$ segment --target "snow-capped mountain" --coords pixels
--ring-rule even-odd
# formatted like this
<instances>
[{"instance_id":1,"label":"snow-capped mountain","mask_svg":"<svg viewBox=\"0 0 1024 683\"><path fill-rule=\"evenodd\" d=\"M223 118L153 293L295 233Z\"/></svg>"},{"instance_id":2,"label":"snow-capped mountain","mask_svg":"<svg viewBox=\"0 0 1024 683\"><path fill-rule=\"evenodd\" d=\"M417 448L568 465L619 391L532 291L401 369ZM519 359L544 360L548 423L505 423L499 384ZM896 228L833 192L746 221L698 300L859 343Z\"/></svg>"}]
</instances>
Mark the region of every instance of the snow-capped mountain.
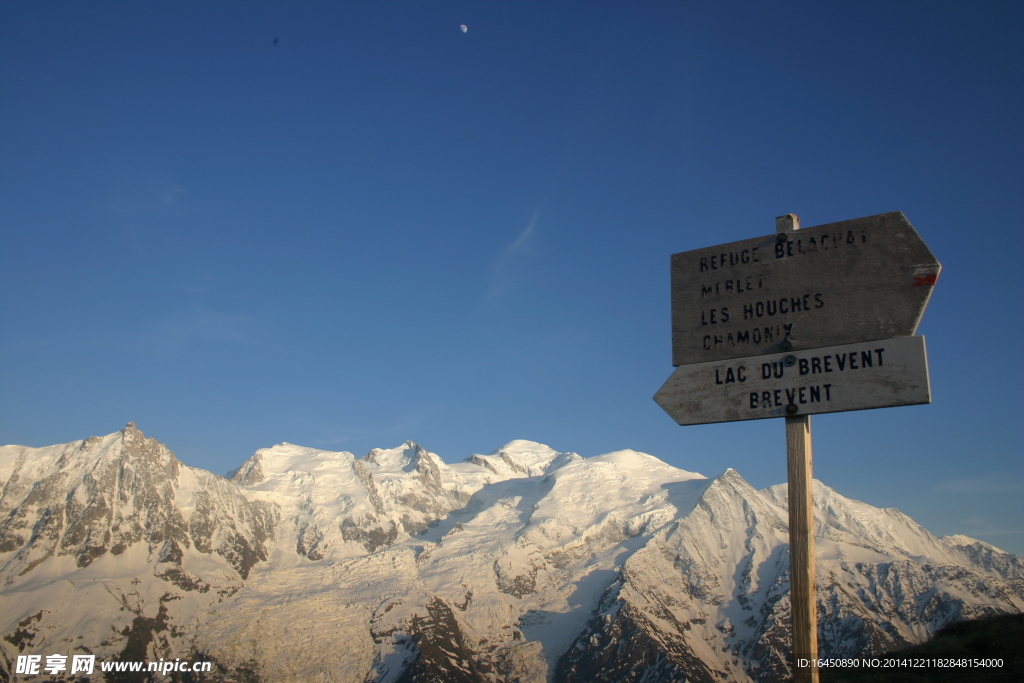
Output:
<instances>
[{"instance_id":1,"label":"snow-capped mountain","mask_svg":"<svg viewBox=\"0 0 1024 683\"><path fill-rule=\"evenodd\" d=\"M181 464L168 449L129 424L122 432L46 448L0 446L0 679L12 680L17 654L90 653L104 660L209 659L218 667L203 680L396 682L401 681L776 681L788 676L788 552L785 485L757 491L732 469L713 479L669 466L650 455L624 450L586 459L523 440L452 465L412 442L361 457L285 444L258 451L227 479ZM1024 609L1024 559L964 536L936 538L897 510L872 508L815 483L820 647L825 657L875 653L923 640L950 621Z\"/></svg>"}]
</instances>

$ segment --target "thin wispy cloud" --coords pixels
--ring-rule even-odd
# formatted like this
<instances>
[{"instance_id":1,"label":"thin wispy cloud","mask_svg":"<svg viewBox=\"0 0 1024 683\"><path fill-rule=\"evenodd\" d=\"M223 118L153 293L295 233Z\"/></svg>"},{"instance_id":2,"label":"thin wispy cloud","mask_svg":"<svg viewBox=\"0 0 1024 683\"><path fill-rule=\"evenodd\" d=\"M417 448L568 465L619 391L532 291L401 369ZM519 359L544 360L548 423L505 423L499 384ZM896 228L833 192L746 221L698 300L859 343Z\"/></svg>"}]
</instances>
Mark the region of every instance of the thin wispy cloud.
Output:
<instances>
[{"instance_id":1,"label":"thin wispy cloud","mask_svg":"<svg viewBox=\"0 0 1024 683\"><path fill-rule=\"evenodd\" d=\"M534 232L539 215L539 211L536 211L527 226L520 234L506 249L501 256L506 257L514 254L524 249Z\"/></svg>"},{"instance_id":2,"label":"thin wispy cloud","mask_svg":"<svg viewBox=\"0 0 1024 683\"><path fill-rule=\"evenodd\" d=\"M371 436L371 432L364 429L343 429L343 430L332 432L327 436L312 439L312 444L317 447L321 448L334 447L341 447L343 451L352 452L351 448L348 444L355 442L359 443L365 441Z\"/></svg>"},{"instance_id":3,"label":"thin wispy cloud","mask_svg":"<svg viewBox=\"0 0 1024 683\"><path fill-rule=\"evenodd\" d=\"M538 208L526 226L519 234L501 253L490 265L490 282L485 297L485 302L491 302L505 295L514 286L517 266L521 265L523 257L528 253L535 234L540 212Z\"/></svg>"},{"instance_id":4,"label":"thin wispy cloud","mask_svg":"<svg viewBox=\"0 0 1024 683\"><path fill-rule=\"evenodd\" d=\"M185 194L186 189L174 183L168 183L130 197L118 197L102 203L103 207L113 213L123 216L136 216L158 214L179 204L179 195Z\"/></svg>"},{"instance_id":5,"label":"thin wispy cloud","mask_svg":"<svg viewBox=\"0 0 1024 683\"><path fill-rule=\"evenodd\" d=\"M162 206L171 206L178 203L178 195L184 193L185 189L177 185L172 184L162 187L159 192L159 198Z\"/></svg>"},{"instance_id":6,"label":"thin wispy cloud","mask_svg":"<svg viewBox=\"0 0 1024 683\"><path fill-rule=\"evenodd\" d=\"M200 294L208 291L209 287L205 285L187 284L182 283L175 285L175 288L183 292L190 294Z\"/></svg>"},{"instance_id":7,"label":"thin wispy cloud","mask_svg":"<svg viewBox=\"0 0 1024 683\"><path fill-rule=\"evenodd\" d=\"M1024 491L1024 482L1010 478L1010 479L992 476L985 477L961 478L948 480L933 488L933 491L939 492L944 491L949 492L982 493Z\"/></svg>"},{"instance_id":8,"label":"thin wispy cloud","mask_svg":"<svg viewBox=\"0 0 1024 683\"><path fill-rule=\"evenodd\" d=\"M963 530L963 534L974 538L998 536L1012 536L1024 534L1024 528L1017 526L1009 526L984 516L972 516L961 521L959 526Z\"/></svg>"},{"instance_id":9,"label":"thin wispy cloud","mask_svg":"<svg viewBox=\"0 0 1024 683\"><path fill-rule=\"evenodd\" d=\"M150 243L154 236L169 232L174 223L180 217L184 207L179 198L187 190L174 182L148 186L145 190L132 192L101 203L102 208L110 213L115 224L123 231L126 242L137 255L145 256L155 248Z\"/></svg>"},{"instance_id":10,"label":"thin wispy cloud","mask_svg":"<svg viewBox=\"0 0 1024 683\"><path fill-rule=\"evenodd\" d=\"M105 336L105 342L134 353L169 356L193 346L207 344L244 344L253 341L253 321L249 316L197 308L189 310L175 312L135 330L121 330L110 336Z\"/></svg>"},{"instance_id":11,"label":"thin wispy cloud","mask_svg":"<svg viewBox=\"0 0 1024 683\"><path fill-rule=\"evenodd\" d=\"M248 316L202 309L196 309L169 315L142 334L141 340L145 342L156 342L160 340L170 340L175 343L187 343L193 341L236 342L249 340L247 329L249 320Z\"/></svg>"},{"instance_id":12,"label":"thin wispy cloud","mask_svg":"<svg viewBox=\"0 0 1024 683\"><path fill-rule=\"evenodd\" d=\"M338 448L356 455L371 448L393 448L408 440L414 440L414 431L441 412L435 405L433 409L415 409L397 420L375 428L343 428L330 431L325 429L323 437L312 441L313 445L323 448L329 447Z\"/></svg>"},{"instance_id":13,"label":"thin wispy cloud","mask_svg":"<svg viewBox=\"0 0 1024 683\"><path fill-rule=\"evenodd\" d=\"M200 294L209 291L216 279L213 274L206 272L202 272L188 276L175 284L175 288L180 291L190 294Z\"/></svg>"}]
</instances>

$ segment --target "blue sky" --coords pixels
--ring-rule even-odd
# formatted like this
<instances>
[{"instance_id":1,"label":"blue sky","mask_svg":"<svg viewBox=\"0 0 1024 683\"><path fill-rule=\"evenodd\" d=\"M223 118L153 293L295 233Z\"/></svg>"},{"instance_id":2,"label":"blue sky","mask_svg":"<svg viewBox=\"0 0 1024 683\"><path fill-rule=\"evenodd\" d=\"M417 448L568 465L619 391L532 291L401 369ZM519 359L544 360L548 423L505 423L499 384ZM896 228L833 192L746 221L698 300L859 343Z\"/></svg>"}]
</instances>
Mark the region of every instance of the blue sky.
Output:
<instances>
[{"instance_id":1,"label":"blue sky","mask_svg":"<svg viewBox=\"0 0 1024 683\"><path fill-rule=\"evenodd\" d=\"M1024 5L1020 3L419 2L377 3L3 3L0 17L0 442L43 446L116 431L131 419L189 464L224 473L261 448L283 441L358 454L412 439L452 462L521 437L589 456L629 447L712 477L732 466L757 487L785 482L785 438L778 419L680 428L650 398L670 373L669 254L774 233L774 217L792 211L805 227L901 209L945 267L919 332L927 336L934 402L928 405L814 417L815 476L847 496L904 511L936 534L964 533L1024 555L1020 342L1024 337L1019 271L1023 240Z\"/></svg>"}]
</instances>

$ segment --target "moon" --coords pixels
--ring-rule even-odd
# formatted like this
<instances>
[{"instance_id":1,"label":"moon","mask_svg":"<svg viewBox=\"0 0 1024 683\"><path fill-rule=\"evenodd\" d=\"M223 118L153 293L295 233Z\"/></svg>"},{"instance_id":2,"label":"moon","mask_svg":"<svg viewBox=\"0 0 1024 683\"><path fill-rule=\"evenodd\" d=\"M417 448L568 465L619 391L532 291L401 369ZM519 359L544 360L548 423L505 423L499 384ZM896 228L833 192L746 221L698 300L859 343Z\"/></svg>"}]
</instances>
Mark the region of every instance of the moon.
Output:
<instances>
[{"instance_id":1,"label":"moon","mask_svg":"<svg viewBox=\"0 0 1024 683\"><path fill-rule=\"evenodd\" d=\"M468 31L468 26L464 24L462 24L461 26L460 24L460 29L463 33L467 33Z\"/></svg>"}]
</instances>

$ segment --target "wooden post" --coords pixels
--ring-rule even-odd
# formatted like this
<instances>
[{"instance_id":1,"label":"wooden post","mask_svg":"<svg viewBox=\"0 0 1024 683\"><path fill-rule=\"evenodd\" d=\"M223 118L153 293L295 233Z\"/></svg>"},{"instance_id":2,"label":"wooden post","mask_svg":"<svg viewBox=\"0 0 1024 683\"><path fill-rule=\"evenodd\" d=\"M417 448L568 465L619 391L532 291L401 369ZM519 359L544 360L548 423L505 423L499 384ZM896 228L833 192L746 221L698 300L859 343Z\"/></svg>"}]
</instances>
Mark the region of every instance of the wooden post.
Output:
<instances>
[{"instance_id":1,"label":"wooden post","mask_svg":"<svg viewBox=\"0 0 1024 683\"><path fill-rule=\"evenodd\" d=\"M815 660L818 656L816 596L815 591L815 556L812 487L812 447L809 415L785 417L786 428L789 519L793 665L795 683L818 683L819 678L817 666L797 667L797 659ZM777 234L799 230L799 218L792 213L776 218Z\"/></svg>"}]
</instances>

